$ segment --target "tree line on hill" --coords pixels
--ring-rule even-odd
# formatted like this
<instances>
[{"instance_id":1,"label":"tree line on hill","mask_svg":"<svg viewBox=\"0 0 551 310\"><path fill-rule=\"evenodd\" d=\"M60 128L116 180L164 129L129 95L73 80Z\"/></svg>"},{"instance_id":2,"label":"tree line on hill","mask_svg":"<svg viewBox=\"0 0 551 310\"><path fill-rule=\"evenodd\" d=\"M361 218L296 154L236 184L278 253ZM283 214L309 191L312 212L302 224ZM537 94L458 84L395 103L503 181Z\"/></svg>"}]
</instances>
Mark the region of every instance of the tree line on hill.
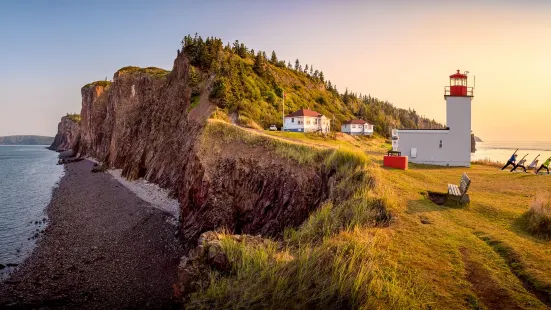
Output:
<instances>
[{"instance_id":1,"label":"tree line on hill","mask_svg":"<svg viewBox=\"0 0 551 310\"><path fill-rule=\"evenodd\" d=\"M0 137L0 145L49 145L54 141L54 137L43 136L29 135L15 135L13 136L6 136Z\"/></svg>"},{"instance_id":2,"label":"tree line on hill","mask_svg":"<svg viewBox=\"0 0 551 310\"><path fill-rule=\"evenodd\" d=\"M302 108L314 109L333 120L333 130L340 130L340 124L352 118L363 119L373 124L376 132L384 136L389 136L392 128L410 128L433 129L444 128L442 124L422 116L413 109L405 109L397 108L387 101L381 100L368 94L357 94L346 89L344 93L339 92L336 85L324 76L324 72L309 64L302 65L298 58L292 66L291 61L279 60L275 51L272 51L270 57L263 51L257 51L236 40L233 44L224 44L220 38L210 37L204 39L195 33L195 37L187 34L182 41L182 50L188 57L193 68L190 73L193 86L198 87L208 73L214 73L216 77L209 97L227 114L238 113L247 119L265 128L272 124L282 125L282 109L288 112ZM287 95L284 107L281 105L284 91ZM198 88L192 93L198 96Z\"/></svg>"}]
</instances>

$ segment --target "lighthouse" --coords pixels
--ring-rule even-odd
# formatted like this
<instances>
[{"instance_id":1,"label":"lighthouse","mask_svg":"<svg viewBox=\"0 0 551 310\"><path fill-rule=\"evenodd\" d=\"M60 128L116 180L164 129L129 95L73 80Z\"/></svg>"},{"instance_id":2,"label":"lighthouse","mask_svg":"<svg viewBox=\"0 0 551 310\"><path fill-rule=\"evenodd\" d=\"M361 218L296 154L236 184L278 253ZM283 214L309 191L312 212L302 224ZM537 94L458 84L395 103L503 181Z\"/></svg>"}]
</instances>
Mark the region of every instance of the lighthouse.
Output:
<instances>
[{"instance_id":1,"label":"lighthouse","mask_svg":"<svg viewBox=\"0 0 551 310\"><path fill-rule=\"evenodd\" d=\"M473 87L468 87L468 72L461 73L458 69L457 72L449 76L449 85L444 87L444 98L446 102L446 129L403 129L393 130L393 148L408 157L409 162L415 163L445 166L461 166L470 167L471 153L471 104L473 97Z\"/></svg>"}]
</instances>

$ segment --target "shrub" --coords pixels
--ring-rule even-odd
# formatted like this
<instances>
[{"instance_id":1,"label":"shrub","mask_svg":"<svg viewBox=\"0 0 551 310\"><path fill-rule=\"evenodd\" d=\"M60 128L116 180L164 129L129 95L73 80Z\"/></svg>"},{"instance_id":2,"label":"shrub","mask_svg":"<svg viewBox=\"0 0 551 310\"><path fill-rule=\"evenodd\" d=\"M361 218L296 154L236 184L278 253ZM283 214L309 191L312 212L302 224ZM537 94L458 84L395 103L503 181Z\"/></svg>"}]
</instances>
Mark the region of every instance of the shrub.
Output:
<instances>
[{"instance_id":1,"label":"shrub","mask_svg":"<svg viewBox=\"0 0 551 310\"><path fill-rule=\"evenodd\" d=\"M527 214L526 228L530 233L548 238L551 237L551 195L548 193L537 193L535 197L530 206L530 209Z\"/></svg>"}]
</instances>

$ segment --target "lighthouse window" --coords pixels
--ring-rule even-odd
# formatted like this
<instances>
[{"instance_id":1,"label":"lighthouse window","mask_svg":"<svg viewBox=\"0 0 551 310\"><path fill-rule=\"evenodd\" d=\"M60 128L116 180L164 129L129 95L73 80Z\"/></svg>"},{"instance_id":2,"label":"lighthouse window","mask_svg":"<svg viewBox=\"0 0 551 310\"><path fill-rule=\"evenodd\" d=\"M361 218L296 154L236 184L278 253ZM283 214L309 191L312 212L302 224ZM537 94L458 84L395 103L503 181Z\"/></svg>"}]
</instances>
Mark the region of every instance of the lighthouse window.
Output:
<instances>
[{"instance_id":1,"label":"lighthouse window","mask_svg":"<svg viewBox=\"0 0 551 310\"><path fill-rule=\"evenodd\" d=\"M442 148L442 140L440 140L439 147L440 148Z\"/></svg>"}]
</instances>

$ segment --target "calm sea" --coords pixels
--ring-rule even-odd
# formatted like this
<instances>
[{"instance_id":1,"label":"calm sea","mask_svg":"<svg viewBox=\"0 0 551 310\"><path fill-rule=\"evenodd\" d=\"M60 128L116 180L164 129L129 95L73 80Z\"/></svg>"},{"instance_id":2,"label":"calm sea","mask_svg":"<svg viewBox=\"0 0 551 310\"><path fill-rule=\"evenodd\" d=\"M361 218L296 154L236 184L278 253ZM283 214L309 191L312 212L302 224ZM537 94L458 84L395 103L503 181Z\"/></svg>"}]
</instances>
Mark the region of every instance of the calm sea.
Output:
<instances>
[{"instance_id":1,"label":"calm sea","mask_svg":"<svg viewBox=\"0 0 551 310\"><path fill-rule=\"evenodd\" d=\"M477 151L471 156L471 160L484 159L488 159L505 163L511 156L517 148L519 149L517 153L519 155L519 159L528 153L527 160L527 164L531 163L537 155L540 155L539 160L539 165L547 158L551 157L551 142L527 142L477 142L476 145Z\"/></svg>"},{"instance_id":2,"label":"calm sea","mask_svg":"<svg viewBox=\"0 0 551 310\"><path fill-rule=\"evenodd\" d=\"M36 234L45 229L46 221L45 208L51 199L52 191L63 174L63 165L56 165L58 153L46 149L45 146L0 146L0 264L20 264L33 249L36 241ZM14 268L10 267L0 270L0 279L4 278Z\"/></svg>"}]
</instances>

